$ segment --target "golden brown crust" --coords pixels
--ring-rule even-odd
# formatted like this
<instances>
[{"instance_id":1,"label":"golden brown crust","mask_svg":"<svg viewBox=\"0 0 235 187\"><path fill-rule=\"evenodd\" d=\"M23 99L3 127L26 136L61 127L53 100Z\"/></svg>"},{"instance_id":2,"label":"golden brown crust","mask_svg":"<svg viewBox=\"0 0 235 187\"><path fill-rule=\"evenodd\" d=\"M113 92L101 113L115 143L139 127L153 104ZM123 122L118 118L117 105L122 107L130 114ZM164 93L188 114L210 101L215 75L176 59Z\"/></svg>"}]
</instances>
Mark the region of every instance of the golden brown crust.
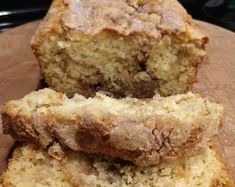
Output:
<instances>
[{"instance_id":1,"label":"golden brown crust","mask_svg":"<svg viewBox=\"0 0 235 187\"><path fill-rule=\"evenodd\" d=\"M231 172L228 167L224 162L221 153L220 146L221 146L219 142L218 141L214 141L210 146L210 149L214 150L216 159L220 164L220 168L222 172L217 173L213 178L211 182L211 186L209 187L231 187L235 186L235 183L233 178L231 174Z\"/></svg>"},{"instance_id":2,"label":"golden brown crust","mask_svg":"<svg viewBox=\"0 0 235 187\"><path fill-rule=\"evenodd\" d=\"M179 3L175 0L154 0L150 2L139 2L135 0L130 1L126 0L110 1L102 0L98 1L92 0L55 0L52 5L48 13L38 30L32 41L33 46L38 44L44 39L48 37L49 33L61 33L61 29L70 30L74 30L74 32L80 32L86 34L90 34L94 35L105 30L112 30L120 34L127 35L138 33L145 34L151 37L159 38L166 33L179 35L183 34L183 37L178 39L194 41L192 40L197 40L207 44L208 37L206 33L196 26L191 17Z\"/></svg>"},{"instance_id":3,"label":"golden brown crust","mask_svg":"<svg viewBox=\"0 0 235 187\"><path fill-rule=\"evenodd\" d=\"M33 142L45 148L52 142L57 139L59 141L64 145L69 148L76 151L82 150L91 153L101 153L120 158L133 161L135 164L145 166L158 164L164 162L170 162L176 159L180 159L201 153L204 149L206 143L203 139L203 131L200 123L196 124L194 128L192 128L186 140L174 140L181 128L176 128L177 123L170 120L167 120L159 122L155 120L156 125L155 129L147 129L143 127L138 127L138 124L132 122L122 121L118 122L107 120L101 122L96 120L88 120L87 115L86 117L80 116L81 120L76 122L64 119L58 119L58 116L44 116L43 122L40 122L41 128L40 126L41 132L37 129L38 124L28 123L27 127L17 122L19 120L11 120L11 122L4 120L4 132L13 136L16 140L21 141ZM108 123L114 125L113 130L103 131L102 128ZM174 146L174 142L182 142L181 145ZM27 130L21 130L22 125ZM67 124L63 128L62 124ZM132 133L134 137L129 137ZM10 129L7 132L6 128ZM4 114L4 119L6 119Z\"/></svg>"},{"instance_id":4,"label":"golden brown crust","mask_svg":"<svg viewBox=\"0 0 235 187\"><path fill-rule=\"evenodd\" d=\"M112 99L102 95L98 95L91 104L84 105L80 104L88 99L82 99L83 101L68 99L67 97L48 89L33 93L25 99L19 103L13 101L6 104L3 110L3 124L4 132L11 135L18 140L23 141L32 141L44 148L46 148L52 142L56 140L60 141L65 146L77 151L81 150L92 153L101 153L132 161L138 165L148 166L158 164L162 162L168 162L201 153L204 149L208 141L217 133L222 115L222 109L220 105L209 103L197 107L206 107L205 111L201 110L200 113L205 113L206 116L200 115L194 118L190 121L183 121L166 112L161 115L155 115L147 117L137 117L142 115L148 115L141 112L141 107L146 102L135 99L129 99L131 104L129 111L131 111L131 107L136 107L141 113L132 117L124 113L120 115L116 115L108 108L101 108L95 106L101 105L100 101L104 103L113 103L113 105L121 105L122 100ZM190 107L194 107L195 102L189 101L198 98L191 94L184 96L181 100L188 102ZM47 98L54 98L54 102L47 101L43 104L43 96L51 95ZM69 112L65 112L70 108L69 103L74 103L71 107L82 105L82 107L77 109L73 109ZM35 108L31 102L40 98L41 104ZM207 108L207 104L212 104L215 108ZM157 112L161 109L152 109ZM36 98L33 94L38 94ZM178 111L181 108L179 104ZM30 102L32 106L28 105ZM98 101L98 104L94 102Z\"/></svg>"}]
</instances>

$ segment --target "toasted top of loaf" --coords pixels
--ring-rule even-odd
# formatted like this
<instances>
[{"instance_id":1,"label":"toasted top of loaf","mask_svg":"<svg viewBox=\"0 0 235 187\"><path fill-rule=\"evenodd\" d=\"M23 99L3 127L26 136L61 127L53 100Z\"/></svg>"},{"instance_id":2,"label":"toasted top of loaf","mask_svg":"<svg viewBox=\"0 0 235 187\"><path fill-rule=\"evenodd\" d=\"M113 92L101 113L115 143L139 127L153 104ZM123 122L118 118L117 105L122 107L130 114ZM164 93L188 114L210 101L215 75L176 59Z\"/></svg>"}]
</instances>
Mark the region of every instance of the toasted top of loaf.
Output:
<instances>
[{"instance_id":1,"label":"toasted top of loaf","mask_svg":"<svg viewBox=\"0 0 235 187\"><path fill-rule=\"evenodd\" d=\"M178 38L180 40L191 41L195 40L201 43L206 43L208 39L206 34L198 28L182 6L181 6L177 0L101 0L54 0L54 1L46 17L40 27L32 42L33 44L37 44L46 37L45 36L51 33L60 33L64 30L73 31L77 34L85 35L89 34L94 35L104 30L115 32L124 35L129 35L139 33L149 36L149 37L160 38L166 34L182 36ZM69 38L76 40L78 39L71 31Z\"/></svg>"},{"instance_id":2,"label":"toasted top of loaf","mask_svg":"<svg viewBox=\"0 0 235 187\"><path fill-rule=\"evenodd\" d=\"M210 101L192 93L185 94L168 97L161 97L157 94L154 98L147 100L141 100L133 98L115 99L99 93L93 98L86 98L80 95L76 95L70 99L64 94L48 89L44 89L36 92L33 92L19 100L11 101L4 106L2 114L4 132L12 135L17 140L32 141L45 148L55 140L59 140L64 145L74 150L81 150L93 153L101 153L132 161L138 165L146 166L158 164L162 162L168 162L189 156L196 155L204 151L207 142L218 132L223 114L223 106Z\"/></svg>"},{"instance_id":3,"label":"toasted top of loaf","mask_svg":"<svg viewBox=\"0 0 235 187\"><path fill-rule=\"evenodd\" d=\"M183 161L169 164L162 164L158 166L143 168L138 167L124 161L102 156L98 157L80 152L63 152L57 144L51 148L50 157L45 151L39 150L31 145L16 148L14 152L13 157L10 161L7 169L3 175L3 187L11 187L15 186L20 187L41 186L50 187L70 187L77 186L92 187L96 186L109 187L134 187L138 186L153 187L197 187L233 187L234 185L233 181L219 155L213 148L207 147L206 151L202 154Z\"/></svg>"}]
</instances>

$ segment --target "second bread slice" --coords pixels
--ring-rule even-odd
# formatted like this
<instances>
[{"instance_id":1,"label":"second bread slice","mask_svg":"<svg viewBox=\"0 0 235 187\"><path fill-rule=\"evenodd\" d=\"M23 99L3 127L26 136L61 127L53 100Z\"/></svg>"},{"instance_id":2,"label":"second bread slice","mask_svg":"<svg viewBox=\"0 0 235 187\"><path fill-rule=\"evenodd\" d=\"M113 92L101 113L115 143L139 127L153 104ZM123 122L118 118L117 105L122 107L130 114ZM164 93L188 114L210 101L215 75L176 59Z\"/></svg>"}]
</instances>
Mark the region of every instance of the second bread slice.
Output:
<instances>
[{"instance_id":1,"label":"second bread slice","mask_svg":"<svg viewBox=\"0 0 235 187\"><path fill-rule=\"evenodd\" d=\"M58 145L56 143L52 149L51 155L55 154L60 156L62 160L58 160L48 155L46 151L36 149L33 145L28 145L16 148L14 152L13 157L10 161L7 169L3 175L3 187L33 187L37 186L50 187L99 187L171 187L234 187L233 180L220 157L216 149L212 147L207 147L204 153L187 159L180 162L176 162L169 164L160 164L159 166L155 166L144 168L138 167L126 162L108 157L97 157L80 152L67 151L63 153Z\"/></svg>"},{"instance_id":2,"label":"second bread slice","mask_svg":"<svg viewBox=\"0 0 235 187\"><path fill-rule=\"evenodd\" d=\"M223 107L219 104L210 101L192 93L164 98L157 95L153 99L147 100L141 100L132 98L118 99L111 98L100 93L93 98L88 98L78 95L71 99L67 98L64 94L48 89L44 89L36 92L33 92L22 99L8 102L3 109L3 124L4 132L10 134L18 140L32 141L45 148L54 141L57 140L69 148L76 151L82 150L91 153L100 153L132 161L136 164L144 166L153 165L199 154L204 150L207 143L217 133L220 126L223 113Z\"/></svg>"}]
</instances>

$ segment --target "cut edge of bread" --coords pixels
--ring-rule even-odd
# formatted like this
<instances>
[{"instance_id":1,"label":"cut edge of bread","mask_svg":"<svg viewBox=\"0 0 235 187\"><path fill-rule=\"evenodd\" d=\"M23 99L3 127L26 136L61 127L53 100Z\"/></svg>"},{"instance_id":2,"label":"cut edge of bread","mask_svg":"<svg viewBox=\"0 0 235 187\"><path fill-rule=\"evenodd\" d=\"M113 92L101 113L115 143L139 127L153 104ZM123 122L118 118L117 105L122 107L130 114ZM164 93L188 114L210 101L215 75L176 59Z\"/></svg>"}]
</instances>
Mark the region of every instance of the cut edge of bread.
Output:
<instances>
[{"instance_id":1,"label":"cut edge of bread","mask_svg":"<svg viewBox=\"0 0 235 187\"><path fill-rule=\"evenodd\" d=\"M153 96L156 90L165 96L187 92L196 80L197 65L202 62L205 55L206 55L205 46L208 41L208 36L201 30L184 9L176 0L159 1L155 1L160 7L160 13L154 12L153 14L161 20L166 22L161 29L159 24L149 22L153 29L143 26L143 30L149 29L149 31L144 32L133 24L133 31L126 35L119 31L119 25L122 29L122 20L132 23L131 14L127 20L122 8L120 15L115 15L115 11L108 10L109 14L105 18L100 18L101 24L97 24L89 28L89 24L77 25L71 19L76 19L81 22L80 18L76 13L83 10L73 10L79 7L81 8L86 1L78 1L79 5L71 1L66 1L54 0L47 15L41 24L32 40L32 48L35 55L39 61L41 68L41 73L48 85L71 96L77 93L87 96L94 96L97 90L104 90L110 92L118 97L131 96L142 98L149 98ZM88 24L90 19L97 19L97 17L93 17L89 10L96 9L91 1L84 14L89 16L86 19ZM156 38L149 35L153 30L161 36ZM96 33L89 32L92 30L104 26ZM117 22L107 25L104 24L107 20ZM107 4L103 3L101 10L105 7L107 12ZM146 16L151 20L151 14L143 14ZM141 22L147 18L138 20L138 15L137 20ZM152 3L148 5L151 10ZM103 46L108 46L105 50ZM123 1L128 4L129 1ZM83 28L88 30L79 30Z\"/></svg>"},{"instance_id":2,"label":"cut edge of bread","mask_svg":"<svg viewBox=\"0 0 235 187\"><path fill-rule=\"evenodd\" d=\"M157 96L149 100L141 100L133 98L117 99L100 94L93 98L85 98L77 94L73 99L67 98L64 94L56 92L50 89L44 89L39 91L33 92L19 100L11 101L4 106L2 114L4 132L13 136L16 140L33 142L46 149L54 140L58 140L62 144L71 149L76 151L80 150L91 153L101 153L131 161L138 165L147 166L152 165L156 165L162 162L168 162L199 154L204 150L208 141L217 134L220 127L223 114L223 106L203 98L195 94L191 93L168 97L163 97Z\"/></svg>"},{"instance_id":3,"label":"cut edge of bread","mask_svg":"<svg viewBox=\"0 0 235 187\"><path fill-rule=\"evenodd\" d=\"M87 155L86 153L67 151L62 150L59 144L55 143L51 148L50 154L37 148L33 145L25 145L21 147L17 147L14 152L13 157L9 162L8 167L2 177L3 187L11 187L15 186L19 187L40 185L45 186L71 187L76 186L102 186L107 187L111 186L115 187L120 186L146 186L163 187L168 186L175 187L180 185L182 187L219 187L234 187L234 182L229 172L221 158L215 146L208 146L207 150L200 155L186 159L187 160L169 164L165 164L144 168L137 167L127 162L104 156Z\"/></svg>"}]
</instances>

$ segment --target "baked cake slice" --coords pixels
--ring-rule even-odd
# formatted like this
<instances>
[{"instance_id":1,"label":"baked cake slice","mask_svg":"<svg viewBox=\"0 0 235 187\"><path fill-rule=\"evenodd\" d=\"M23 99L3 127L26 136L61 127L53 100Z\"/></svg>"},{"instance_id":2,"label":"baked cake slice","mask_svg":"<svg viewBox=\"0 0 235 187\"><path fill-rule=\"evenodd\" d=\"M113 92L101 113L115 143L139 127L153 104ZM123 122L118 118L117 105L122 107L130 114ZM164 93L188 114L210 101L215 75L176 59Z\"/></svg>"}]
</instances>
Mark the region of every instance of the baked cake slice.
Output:
<instances>
[{"instance_id":1,"label":"baked cake slice","mask_svg":"<svg viewBox=\"0 0 235 187\"><path fill-rule=\"evenodd\" d=\"M45 151L36 148L32 145L28 145L16 148L14 152L13 157L10 161L6 170L2 177L3 183L3 187L33 187L37 186L52 187L78 187L76 186L89 187L99 186L106 187L184 187L234 187L234 183L233 180L216 150L211 147L207 147L205 152L199 155L187 159L183 161L179 161L169 164L162 164L158 166L143 168L136 166L124 161L108 157L101 156L87 155L86 153L69 151L63 152L59 146L55 144L49 154Z\"/></svg>"},{"instance_id":2,"label":"baked cake slice","mask_svg":"<svg viewBox=\"0 0 235 187\"><path fill-rule=\"evenodd\" d=\"M131 161L138 165L146 166L158 164L162 162L169 162L186 157L196 155L204 151L208 141L217 134L220 126L223 114L223 106L191 93L166 97L155 96L151 99L142 100L133 98L115 99L100 93L93 98L86 98L80 95L76 95L72 98L69 98L64 94L48 89L43 89L29 94L22 99L8 102L3 108L2 115L4 132L13 136L16 140L33 142L46 149L54 140L58 140L60 143L69 148L76 151L82 150L89 153L105 154Z\"/></svg>"},{"instance_id":3,"label":"baked cake slice","mask_svg":"<svg viewBox=\"0 0 235 187\"><path fill-rule=\"evenodd\" d=\"M54 0L52 5L47 15L40 25L35 35L32 40L32 48L39 61L42 75L48 85L58 91L64 92L71 96L75 93L79 93L85 96L94 96L96 91L100 90L110 92L117 97L132 96L140 98L152 97L157 92L164 96L186 92L195 80L197 70L197 66L202 60L205 55L205 45L208 41L208 37L194 22L177 0L67 0Z\"/></svg>"}]
</instances>

